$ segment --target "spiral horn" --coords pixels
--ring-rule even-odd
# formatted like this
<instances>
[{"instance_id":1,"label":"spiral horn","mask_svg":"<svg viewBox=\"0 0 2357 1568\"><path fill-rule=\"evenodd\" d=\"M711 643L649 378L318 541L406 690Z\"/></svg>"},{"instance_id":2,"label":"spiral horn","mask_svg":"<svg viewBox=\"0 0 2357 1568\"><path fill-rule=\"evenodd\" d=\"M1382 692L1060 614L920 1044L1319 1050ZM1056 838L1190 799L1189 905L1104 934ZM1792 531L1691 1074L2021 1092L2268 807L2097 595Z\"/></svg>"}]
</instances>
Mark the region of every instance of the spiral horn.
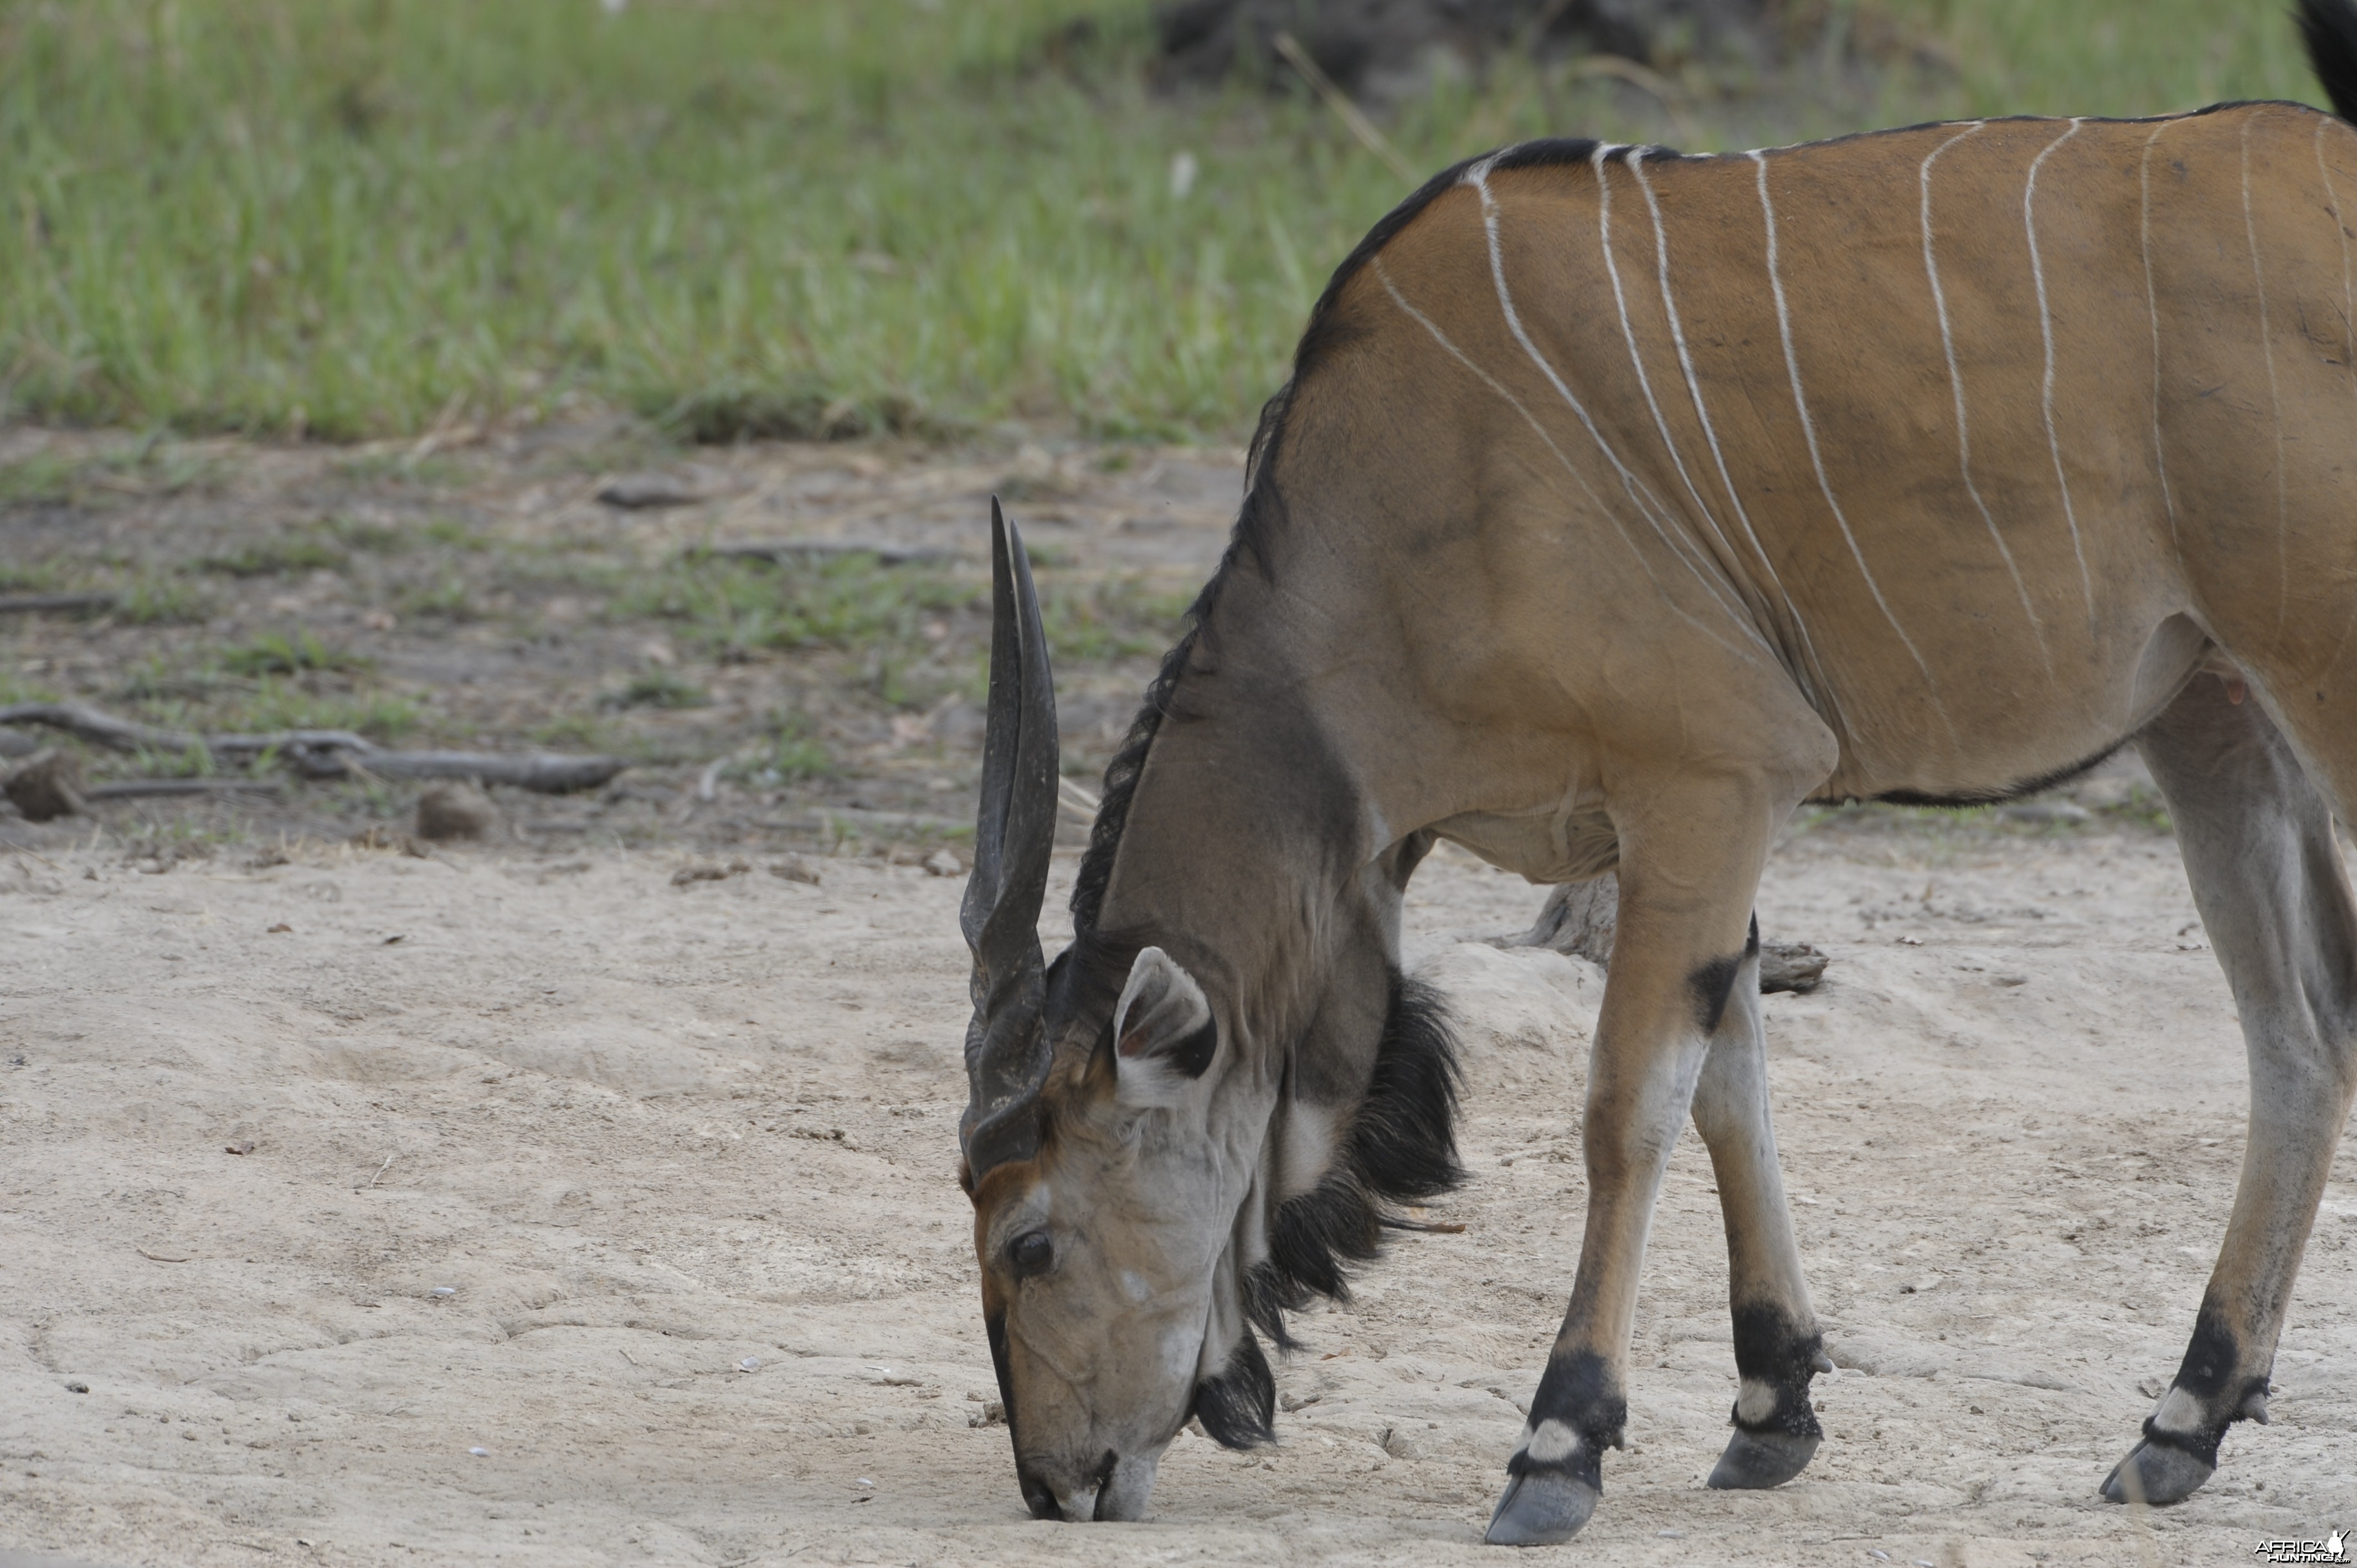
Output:
<instances>
[{"instance_id":1,"label":"spiral horn","mask_svg":"<svg viewBox=\"0 0 2357 1568\"><path fill-rule=\"evenodd\" d=\"M991 506L994 623L984 759L972 873L961 908L961 928L974 960L970 992L974 1011L964 1046L971 1096L960 1125L960 1138L972 1180L1001 1163L1030 1157L1039 1145L1035 1105L1051 1061L1044 1018L1044 964L1037 930L1050 860L1058 810L1059 745L1052 680L1029 564L1020 537L994 496Z\"/></svg>"}]
</instances>

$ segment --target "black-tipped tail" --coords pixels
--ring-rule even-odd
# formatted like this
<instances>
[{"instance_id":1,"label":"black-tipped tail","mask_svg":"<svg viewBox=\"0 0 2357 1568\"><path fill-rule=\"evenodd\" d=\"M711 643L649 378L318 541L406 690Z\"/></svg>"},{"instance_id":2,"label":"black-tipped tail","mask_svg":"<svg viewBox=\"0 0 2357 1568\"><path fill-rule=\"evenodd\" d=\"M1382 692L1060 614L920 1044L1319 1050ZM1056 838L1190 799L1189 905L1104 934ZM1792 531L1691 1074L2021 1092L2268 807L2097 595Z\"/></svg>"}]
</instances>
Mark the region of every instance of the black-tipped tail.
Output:
<instances>
[{"instance_id":1,"label":"black-tipped tail","mask_svg":"<svg viewBox=\"0 0 2357 1568\"><path fill-rule=\"evenodd\" d=\"M2298 0L2298 18L2312 67L2337 114L2346 121L2357 122L2357 0Z\"/></svg>"}]
</instances>

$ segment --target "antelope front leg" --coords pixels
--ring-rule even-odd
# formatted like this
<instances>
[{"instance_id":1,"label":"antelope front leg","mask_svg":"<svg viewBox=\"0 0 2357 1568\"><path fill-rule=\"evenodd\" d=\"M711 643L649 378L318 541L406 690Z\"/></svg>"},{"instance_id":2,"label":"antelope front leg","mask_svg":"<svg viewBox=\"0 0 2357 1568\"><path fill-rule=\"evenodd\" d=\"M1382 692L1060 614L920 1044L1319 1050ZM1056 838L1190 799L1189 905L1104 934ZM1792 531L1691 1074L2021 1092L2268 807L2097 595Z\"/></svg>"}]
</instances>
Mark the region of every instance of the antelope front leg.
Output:
<instances>
[{"instance_id":1,"label":"antelope front leg","mask_svg":"<svg viewBox=\"0 0 2357 1568\"><path fill-rule=\"evenodd\" d=\"M1748 972L1748 916L1771 832L1791 801L1764 790L1698 788L1690 783L1652 791L1641 820L1622 822L1619 928L1590 1066L1583 1139L1589 1193L1582 1251L1567 1314L1540 1383L1486 1540L1497 1544L1544 1544L1566 1540L1586 1523L1601 1496L1601 1451L1624 1443L1626 1365L1643 1249L1665 1164L1740 979Z\"/></svg>"}]
</instances>

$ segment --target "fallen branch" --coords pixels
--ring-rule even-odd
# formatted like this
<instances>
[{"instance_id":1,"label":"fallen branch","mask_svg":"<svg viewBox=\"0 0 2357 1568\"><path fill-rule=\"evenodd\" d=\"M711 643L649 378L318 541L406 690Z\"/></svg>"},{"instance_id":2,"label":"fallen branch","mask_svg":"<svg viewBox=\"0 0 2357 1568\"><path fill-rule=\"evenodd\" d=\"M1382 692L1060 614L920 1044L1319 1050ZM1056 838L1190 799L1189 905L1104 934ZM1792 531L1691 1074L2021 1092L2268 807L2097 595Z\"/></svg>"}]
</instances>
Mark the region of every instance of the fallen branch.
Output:
<instances>
[{"instance_id":1,"label":"fallen branch","mask_svg":"<svg viewBox=\"0 0 2357 1568\"><path fill-rule=\"evenodd\" d=\"M0 725L38 725L64 731L93 745L118 751L145 750L179 753L203 744L201 736L156 727L107 714L81 703L21 703L0 707Z\"/></svg>"},{"instance_id":2,"label":"fallen branch","mask_svg":"<svg viewBox=\"0 0 2357 1568\"><path fill-rule=\"evenodd\" d=\"M821 561L856 555L871 555L882 565L942 564L956 560L954 553L940 549L851 541L782 541L718 543L695 547L689 554L762 561L781 565L791 560Z\"/></svg>"},{"instance_id":3,"label":"fallen branch","mask_svg":"<svg viewBox=\"0 0 2357 1568\"><path fill-rule=\"evenodd\" d=\"M562 794L597 788L611 780L629 766L625 759L611 757L388 751L371 749L288 750L296 767L307 778L320 779L369 775L380 778L412 779L461 779L510 786L544 794Z\"/></svg>"},{"instance_id":4,"label":"fallen branch","mask_svg":"<svg viewBox=\"0 0 2357 1568\"><path fill-rule=\"evenodd\" d=\"M284 784L274 779L223 778L183 778L116 780L85 788L81 794L89 802L125 799L244 793L275 796L283 793Z\"/></svg>"},{"instance_id":5,"label":"fallen branch","mask_svg":"<svg viewBox=\"0 0 2357 1568\"><path fill-rule=\"evenodd\" d=\"M22 613L76 613L113 609L120 603L118 596L109 591L0 596L0 615Z\"/></svg>"},{"instance_id":6,"label":"fallen branch","mask_svg":"<svg viewBox=\"0 0 2357 1568\"><path fill-rule=\"evenodd\" d=\"M521 755L385 750L350 731L295 730L265 734L203 736L147 725L70 702L0 705L0 725L40 724L111 750L182 755L200 748L221 766L243 766L268 752L282 756L303 778L326 779L359 776L412 779L469 779L554 794L597 788L629 767L625 759L603 756ZM194 792L239 785L193 781L176 781L191 787L179 790L152 789L149 793ZM102 786L91 798L103 798L112 786Z\"/></svg>"}]
</instances>

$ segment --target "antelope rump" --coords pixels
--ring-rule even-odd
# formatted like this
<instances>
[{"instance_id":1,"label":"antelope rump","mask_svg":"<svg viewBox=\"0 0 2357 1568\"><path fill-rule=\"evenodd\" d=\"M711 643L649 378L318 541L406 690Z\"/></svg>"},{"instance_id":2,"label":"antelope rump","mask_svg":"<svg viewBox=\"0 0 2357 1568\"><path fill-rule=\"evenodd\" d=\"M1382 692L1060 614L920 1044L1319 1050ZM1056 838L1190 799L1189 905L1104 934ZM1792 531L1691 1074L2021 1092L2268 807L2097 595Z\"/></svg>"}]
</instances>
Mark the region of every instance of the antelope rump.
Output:
<instances>
[{"instance_id":1,"label":"antelope rump","mask_svg":"<svg viewBox=\"0 0 2357 1568\"><path fill-rule=\"evenodd\" d=\"M2357 792L2357 0L2301 0L2309 56L2340 116L2270 102L2137 121L2019 119L1927 125L1791 148L1708 157L1571 140L1518 145L1443 171L1379 223L1334 274L1256 434L1234 538L1114 760L1072 900L1075 940L1049 964L1036 937L1056 815L1058 739L1046 650L1020 536L993 512L996 630L975 865L962 918L975 960L962 1182L974 1201L985 1317L1026 1501L1039 1518L1138 1519L1166 1445L1190 1418L1230 1446L1271 1440L1274 1383L1258 1336L1287 1346L1286 1317L1374 1255L1384 1210L1456 1184L1456 1067L1444 1008L1399 968L1401 891L1437 838L1544 884L1619 873L1621 903L1582 1123L1589 1204L1573 1293L1487 1532L1496 1543L1561 1541L1590 1517L1625 1423L1625 1375L1641 1252L1670 1147L1690 1114L1711 1156L1726 1220L1738 1395L1714 1487L1772 1487L1801 1472L1823 1440L1809 1386L1826 1366L1778 1169L1767 1091L1752 900L1772 836L1802 802L1980 803L2041 789L2134 744L2165 792L2196 898L2237 1004L2251 1067L2250 1133L2233 1214L2181 1365L2103 1495L2174 1502L2208 1479L2231 1423L2264 1420L2276 1335L2357 1080L2357 915L2333 833Z\"/></svg>"}]
</instances>

